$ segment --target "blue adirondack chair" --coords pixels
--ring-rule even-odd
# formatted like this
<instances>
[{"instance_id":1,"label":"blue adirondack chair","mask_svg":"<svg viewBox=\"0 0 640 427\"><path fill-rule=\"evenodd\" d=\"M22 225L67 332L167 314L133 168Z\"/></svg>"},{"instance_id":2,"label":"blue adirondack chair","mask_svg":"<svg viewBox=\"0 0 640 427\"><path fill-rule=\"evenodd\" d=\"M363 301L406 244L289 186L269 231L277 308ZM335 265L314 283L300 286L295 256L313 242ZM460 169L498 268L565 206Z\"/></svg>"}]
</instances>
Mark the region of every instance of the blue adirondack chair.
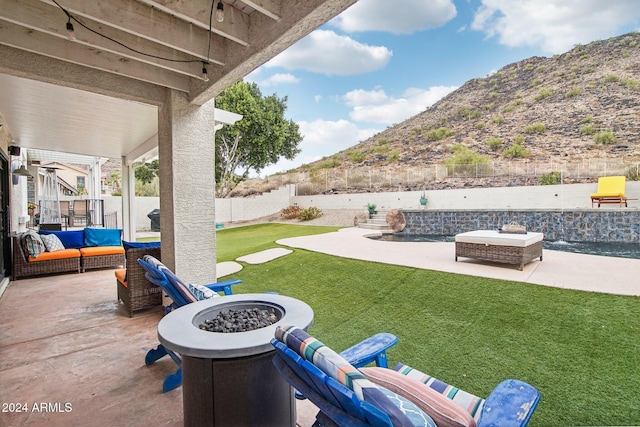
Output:
<instances>
[{"instance_id":1,"label":"blue adirondack chair","mask_svg":"<svg viewBox=\"0 0 640 427\"><path fill-rule=\"evenodd\" d=\"M153 256L146 255L141 259L137 260L145 271L145 277L152 283L162 288L172 301L170 305L164 308L167 313L175 309L199 300L204 296L196 289L191 288L180 279L169 269ZM148 351L145 357L145 364L148 365L152 364L163 357L168 355L178 366L178 370L174 373L167 376L163 383L163 392L171 391L181 385L182 381L182 363L179 355L168 349L164 345L160 344L156 348ZM216 293L222 292L226 295L232 295L232 291L231 286L242 283L242 281L237 279L234 279L203 286Z\"/></svg>"},{"instance_id":2,"label":"blue adirondack chair","mask_svg":"<svg viewBox=\"0 0 640 427\"><path fill-rule=\"evenodd\" d=\"M365 365L358 360L371 362L381 355L385 362L381 366L386 366L386 350L397 341L377 344L374 336L338 355L305 332L295 327L285 326L278 329L272 343L276 350L273 362L278 371L295 390L297 398L307 398L319 408L314 427L425 425L437 425L427 415L424 425L420 417L417 424L412 417L411 424L393 417L393 412L398 410L413 410L405 404L386 405L379 399L362 398L363 390L377 386L370 384L364 372L371 368L358 369ZM443 394L440 399L456 401L456 396L469 402L468 396L475 398L473 408L459 405L458 410L469 411L467 418L477 427L502 426L523 427L527 425L540 400L540 393L529 384L516 380L507 380L500 383L486 399L481 399L425 375L425 382L411 381L415 386L429 388ZM415 395L395 391L410 402L415 403ZM401 363L395 368L404 373L412 371ZM390 406L394 407L394 411L384 410ZM355 354L356 364L350 363ZM423 411L436 419L427 409ZM392 334L383 334L394 338ZM449 425L445 422L439 425Z\"/></svg>"}]
</instances>

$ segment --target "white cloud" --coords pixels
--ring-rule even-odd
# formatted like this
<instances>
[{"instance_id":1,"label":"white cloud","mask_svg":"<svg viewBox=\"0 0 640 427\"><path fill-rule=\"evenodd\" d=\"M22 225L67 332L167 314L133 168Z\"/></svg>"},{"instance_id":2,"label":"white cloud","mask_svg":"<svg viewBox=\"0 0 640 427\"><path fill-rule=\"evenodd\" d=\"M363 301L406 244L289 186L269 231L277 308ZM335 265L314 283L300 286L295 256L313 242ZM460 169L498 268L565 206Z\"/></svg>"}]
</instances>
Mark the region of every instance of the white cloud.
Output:
<instances>
[{"instance_id":1,"label":"white cloud","mask_svg":"<svg viewBox=\"0 0 640 427\"><path fill-rule=\"evenodd\" d=\"M552 54L563 53L575 45L613 36L617 30L623 26L637 22L640 16L640 1L634 0L482 0L482 4L475 15L471 28L475 30L484 31L488 37L497 37L500 43L512 47L528 46L539 47Z\"/></svg>"},{"instance_id":2,"label":"white cloud","mask_svg":"<svg viewBox=\"0 0 640 427\"><path fill-rule=\"evenodd\" d=\"M384 90L378 89L370 91L359 89L348 92L342 97L345 104L353 108L349 115L352 120L357 121L386 124L399 123L423 111L443 97L458 87L452 86L435 86L428 89L412 88L406 89L401 98L395 98L386 94Z\"/></svg>"},{"instance_id":3,"label":"white cloud","mask_svg":"<svg viewBox=\"0 0 640 427\"><path fill-rule=\"evenodd\" d=\"M348 120L329 121L317 119L311 122L303 121L297 122L300 127L300 132L304 137L300 145L301 153L293 160L281 160L276 165L272 165L267 167L261 171L261 176L267 176L274 173L283 172L320 159L325 156L329 156L355 145L360 142L381 131L382 129L367 128L363 129Z\"/></svg>"},{"instance_id":4,"label":"white cloud","mask_svg":"<svg viewBox=\"0 0 640 427\"><path fill-rule=\"evenodd\" d=\"M298 84L301 80L297 77L292 74L288 73L278 73L271 76L264 80L257 82L260 86L268 87L283 84Z\"/></svg>"},{"instance_id":5,"label":"white cloud","mask_svg":"<svg viewBox=\"0 0 640 427\"><path fill-rule=\"evenodd\" d=\"M381 31L396 34L409 34L442 26L455 17L457 12L452 0L396 0L392 1L384 0L361 0L334 19L331 24L346 32Z\"/></svg>"},{"instance_id":6,"label":"white cloud","mask_svg":"<svg viewBox=\"0 0 640 427\"><path fill-rule=\"evenodd\" d=\"M321 95L318 95L314 96L314 100L317 104L318 103L323 99L323 96Z\"/></svg>"},{"instance_id":7,"label":"white cloud","mask_svg":"<svg viewBox=\"0 0 640 427\"><path fill-rule=\"evenodd\" d=\"M346 36L339 35L332 31L324 30L316 30L265 64L265 67L282 67L289 70L299 69L329 75L351 75L374 71L385 67L392 56L392 51L383 46L372 46L358 42Z\"/></svg>"}]
</instances>

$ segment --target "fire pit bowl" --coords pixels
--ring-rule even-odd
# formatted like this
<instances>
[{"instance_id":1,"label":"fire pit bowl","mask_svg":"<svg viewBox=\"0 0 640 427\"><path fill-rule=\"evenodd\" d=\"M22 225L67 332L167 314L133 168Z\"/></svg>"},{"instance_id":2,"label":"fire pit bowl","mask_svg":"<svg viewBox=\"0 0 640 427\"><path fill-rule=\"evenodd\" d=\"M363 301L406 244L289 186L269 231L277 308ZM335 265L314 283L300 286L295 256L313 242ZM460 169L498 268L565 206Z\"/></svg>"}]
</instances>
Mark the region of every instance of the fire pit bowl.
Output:
<instances>
[{"instance_id":1,"label":"fire pit bowl","mask_svg":"<svg viewBox=\"0 0 640 427\"><path fill-rule=\"evenodd\" d=\"M294 426L296 421L295 404L292 389L277 372L271 361L275 351L270 343L279 324L296 325L306 330L313 324L313 310L304 302L293 298L274 294L241 294L206 300L186 305L170 313L161 320L158 326L158 338L163 345L182 356L184 425L247 426ZM248 308L273 309L278 320L272 325L249 331L220 333L200 329L201 323L229 310L240 310Z\"/></svg>"}]
</instances>

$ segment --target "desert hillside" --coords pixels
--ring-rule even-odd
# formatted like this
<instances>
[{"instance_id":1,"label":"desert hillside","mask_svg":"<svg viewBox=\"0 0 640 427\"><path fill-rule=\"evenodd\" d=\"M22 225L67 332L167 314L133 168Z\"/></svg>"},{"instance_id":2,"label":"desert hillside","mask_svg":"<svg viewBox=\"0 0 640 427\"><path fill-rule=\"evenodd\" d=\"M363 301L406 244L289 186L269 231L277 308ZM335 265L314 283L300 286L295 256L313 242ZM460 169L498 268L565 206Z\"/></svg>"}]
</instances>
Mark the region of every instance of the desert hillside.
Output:
<instances>
[{"instance_id":1,"label":"desert hillside","mask_svg":"<svg viewBox=\"0 0 640 427\"><path fill-rule=\"evenodd\" d=\"M451 148L459 144L492 159L508 158L529 161L547 161L560 158L575 160L599 158L625 158L631 161L640 159L640 33L631 33L626 35L575 47L568 52L551 58L535 57L505 66L493 75L471 80L423 112L374 136L347 150L336 154L334 164L344 167L363 166L412 166L442 162L452 155ZM516 143L526 152L515 150L508 148Z\"/></svg>"}]
</instances>

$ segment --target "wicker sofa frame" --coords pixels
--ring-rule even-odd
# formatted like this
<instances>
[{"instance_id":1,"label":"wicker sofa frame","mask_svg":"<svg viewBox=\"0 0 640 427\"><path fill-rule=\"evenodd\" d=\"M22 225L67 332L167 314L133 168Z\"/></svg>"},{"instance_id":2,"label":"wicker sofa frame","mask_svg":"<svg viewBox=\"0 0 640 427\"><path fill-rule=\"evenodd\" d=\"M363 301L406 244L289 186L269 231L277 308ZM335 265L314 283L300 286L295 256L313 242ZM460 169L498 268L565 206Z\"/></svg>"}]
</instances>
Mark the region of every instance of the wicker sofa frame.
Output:
<instances>
[{"instance_id":1,"label":"wicker sofa frame","mask_svg":"<svg viewBox=\"0 0 640 427\"><path fill-rule=\"evenodd\" d=\"M126 250L126 268L127 284L126 288L119 280L116 279L118 299L123 302L131 318L135 312L157 306L162 304L162 288L153 284L146 279L145 275L145 271L136 260L148 254L160 260L161 253L160 248L135 248Z\"/></svg>"},{"instance_id":2,"label":"wicker sofa frame","mask_svg":"<svg viewBox=\"0 0 640 427\"><path fill-rule=\"evenodd\" d=\"M73 272L81 273L81 261L80 257L58 259L33 262L29 262L25 255L20 243L18 236L12 236L13 251L12 279L16 280L20 278L34 276Z\"/></svg>"},{"instance_id":3,"label":"wicker sofa frame","mask_svg":"<svg viewBox=\"0 0 640 427\"><path fill-rule=\"evenodd\" d=\"M85 256L81 257L81 269L83 273L88 269L106 268L122 266L125 265L125 255L121 253L119 254L109 254L94 256Z\"/></svg>"},{"instance_id":4,"label":"wicker sofa frame","mask_svg":"<svg viewBox=\"0 0 640 427\"><path fill-rule=\"evenodd\" d=\"M543 258L542 251L544 242L540 241L528 246L520 247L514 246L496 245L481 243L477 243L455 242L455 260L457 261L459 257L463 257L501 263L518 265L519 270L522 271L525 264L539 258L541 262Z\"/></svg>"}]
</instances>

